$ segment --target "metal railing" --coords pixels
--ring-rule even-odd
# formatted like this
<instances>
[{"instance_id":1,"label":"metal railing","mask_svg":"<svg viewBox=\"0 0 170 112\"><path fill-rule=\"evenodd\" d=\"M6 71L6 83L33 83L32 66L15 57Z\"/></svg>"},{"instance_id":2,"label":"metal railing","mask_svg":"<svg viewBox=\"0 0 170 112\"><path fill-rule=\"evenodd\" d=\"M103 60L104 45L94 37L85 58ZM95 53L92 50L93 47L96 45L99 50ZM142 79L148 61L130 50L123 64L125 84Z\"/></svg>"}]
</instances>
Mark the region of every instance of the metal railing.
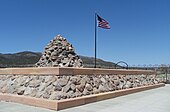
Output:
<instances>
[{"instance_id":1,"label":"metal railing","mask_svg":"<svg viewBox=\"0 0 170 112\"><path fill-rule=\"evenodd\" d=\"M166 73L157 73L156 78L160 81L166 84L170 84L170 73L164 72Z\"/></svg>"}]
</instances>

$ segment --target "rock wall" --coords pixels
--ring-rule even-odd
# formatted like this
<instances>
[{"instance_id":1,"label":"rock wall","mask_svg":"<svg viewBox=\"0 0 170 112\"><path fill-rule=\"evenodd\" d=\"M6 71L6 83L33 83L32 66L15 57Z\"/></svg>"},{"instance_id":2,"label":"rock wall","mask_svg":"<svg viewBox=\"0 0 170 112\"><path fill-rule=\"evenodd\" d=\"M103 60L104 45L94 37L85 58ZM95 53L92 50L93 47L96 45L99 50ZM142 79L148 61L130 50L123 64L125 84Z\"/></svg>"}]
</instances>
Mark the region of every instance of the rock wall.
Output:
<instances>
[{"instance_id":1,"label":"rock wall","mask_svg":"<svg viewBox=\"0 0 170 112\"><path fill-rule=\"evenodd\" d=\"M67 42L67 40L60 35L56 36L55 36L53 40L51 40L49 44L46 45L48 46L46 46L42 56L39 61L34 65L37 67L81 67L83 66L82 61L79 57L75 52L74 48L71 44Z\"/></svg>"},{"instance_id":2,"label":"rock wall","mask_svg":"<svg viewBox=\"0 0 170 112\"><path fill-rule=\"evenodd\" d=\"M156 78L155 80L155 75L77 75L73 76L69 75L64 76L43 76L15 75L0 75L0 92L3 93L8 93L12 94L28 96L47 99L55 100L59 100L77 97L106 92L119 90L123 89L132 88L143 86L156 84L160 82Z\"/></svg>"}]
</instances>

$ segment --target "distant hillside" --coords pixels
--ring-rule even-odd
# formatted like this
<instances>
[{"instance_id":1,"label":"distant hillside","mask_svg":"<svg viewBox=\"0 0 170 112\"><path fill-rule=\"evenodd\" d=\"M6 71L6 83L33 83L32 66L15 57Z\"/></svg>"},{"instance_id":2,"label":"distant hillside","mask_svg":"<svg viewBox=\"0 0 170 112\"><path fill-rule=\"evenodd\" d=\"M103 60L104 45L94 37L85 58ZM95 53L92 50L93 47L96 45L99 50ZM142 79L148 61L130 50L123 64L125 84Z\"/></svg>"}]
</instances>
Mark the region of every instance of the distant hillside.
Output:
<instances>
[{"instance_id":1,"label":"distant hillside","mask_svg":"<svg viewBox=\"0 0 170 112\"><path fill-rule=\"evenodd\" d=\"M41 55L41 53L30 52L28 51L23 51L25 52L21 52L12 54L0 54L0 67L22 67L33 66L39 59Z\"/></svg>"},{"instance_id":2,"label":"distant hillside","mask_svg":"<svg viewBox=\"0 0 170 112\"><path fill-rule=\"evenodd\" d=\"M101 59L97 59L96 65L97 63L97 68L115 68L115 63L105 61ZM82 56L79 57L83 60L83 63L84 67L91 67L89 68L94 67L94 60L96 60L92 57Z\"/></svg>"},{"instance_id":3,"label":"distant hillside","mask_svg":"<svg viewBox=\"0 0 170 112\"><path fill-rule=\"evenodd\" d=\"M1 69L3 66L3 68L10 67L30 67L34 66L35 63L40 59L41 55L41 53L37 52L23 51L25 52L21 52L12 54L0 54L0 65ZM115 67L115 63L109 62L99 59L97 59L97 67L102 68L113 68ZM94 67L94 58L92 57L80 56L80 57L83 61L84 68L85 67Z\"/></svg>"}]
</instances>

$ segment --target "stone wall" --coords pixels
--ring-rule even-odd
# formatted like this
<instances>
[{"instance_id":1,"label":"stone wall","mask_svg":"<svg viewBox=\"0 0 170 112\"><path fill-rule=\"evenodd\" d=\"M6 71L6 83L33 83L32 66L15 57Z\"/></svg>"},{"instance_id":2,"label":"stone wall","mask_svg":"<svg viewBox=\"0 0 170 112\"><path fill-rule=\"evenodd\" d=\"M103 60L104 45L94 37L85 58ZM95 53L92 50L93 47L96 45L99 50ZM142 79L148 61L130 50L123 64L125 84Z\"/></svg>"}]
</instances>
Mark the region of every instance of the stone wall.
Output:
<instances>
[{"instance_id":1,"label":"stone wall","mask_svg":"<svg viewBox=\"0 0 170 112\"><path fill-rule=\"evenodd\" d=\"M139 87L143 86L152 85L159 83L159 82L156 78L155 80L155 75L145 75L141 74L135 75L121 75L117 74L105 75L76 75L72 75L66 74L68 75L54 75L56 76L48 75L18 75L0 75L0 93L8 93L18 95L30 96L32 97L48 99L57 100L67 99L71 98L84 96L88 95L101 93L106 92L119 90L123 89Z\"/></svg>"}]
</instances>

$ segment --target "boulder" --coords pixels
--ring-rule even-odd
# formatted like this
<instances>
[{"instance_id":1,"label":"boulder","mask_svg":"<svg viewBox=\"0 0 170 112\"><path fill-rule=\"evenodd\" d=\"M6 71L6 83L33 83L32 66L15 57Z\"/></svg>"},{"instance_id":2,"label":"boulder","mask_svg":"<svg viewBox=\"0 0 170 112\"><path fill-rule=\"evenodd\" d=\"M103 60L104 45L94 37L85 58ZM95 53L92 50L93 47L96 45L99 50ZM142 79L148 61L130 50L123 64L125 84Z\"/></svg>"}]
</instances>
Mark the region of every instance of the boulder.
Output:
<instances>
[{"instance_id":1,"label":"boulder","mask_svg":"<svg viewBox=\"0 0 170 112\"><path fill-rule=\"evenodd\" d=\"M87 83L85 87L88 91L94 90L93 89L93 87L89 84Z\"/></svg>"},{"instance_id":2,"label":"boulder","mask_svg":"<svg viewBox=\"0 0 170 112\"><path fill-rule=\"evenodd\" d=\"M27 87L22 86L21 87L17 89L17 94L19 95L23 95L26 88Z\"/></svg>"},{"instance_id":3,"label":"boulder","mask_svg":"<svg viewBox=\"0 0 170 112\"><path fill-rule=\"evenodd\" d=\"M65 86L64 86L62 91L66 93L70 90L71 86L71 84L69 83Z\"/></svg>"},{"instance_id":4,"label":"boulder","mask_svg":"<svg viewBox=\"0 0 170 112\"><path fill-rule=\"evenodd\" d=\"M58 84L63 87L63 86L67 85L68 81L68 79L66 78L60 78L62 79L58 79Z\"/></svg>"}]
</instances>

